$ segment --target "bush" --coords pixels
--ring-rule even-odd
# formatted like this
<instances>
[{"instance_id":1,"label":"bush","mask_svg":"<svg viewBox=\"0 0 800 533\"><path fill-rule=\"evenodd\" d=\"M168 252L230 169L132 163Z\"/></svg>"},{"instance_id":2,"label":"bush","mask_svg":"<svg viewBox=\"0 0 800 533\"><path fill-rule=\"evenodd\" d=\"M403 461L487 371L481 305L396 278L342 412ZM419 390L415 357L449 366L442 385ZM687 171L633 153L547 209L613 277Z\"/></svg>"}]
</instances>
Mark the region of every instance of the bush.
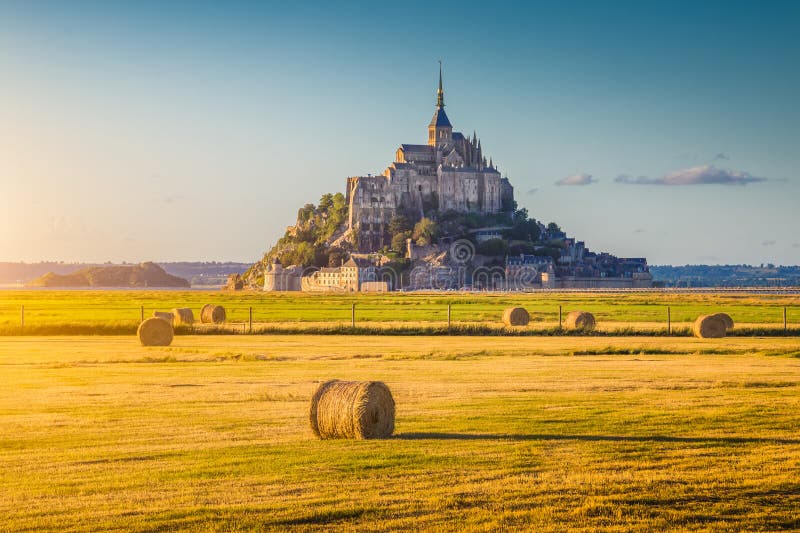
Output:
<instances>
[{"instance_id":1,"label":"bush","mask_svg":"<svg viewBox=\"0 0 800 533\"><path fill-rule=\"evenodd\" d=\"M495 238L483 242L478 245L478 253L482 255L495 256L505 255L508 251L508 243L504 240Z\"/></svg>"}]
</instances>

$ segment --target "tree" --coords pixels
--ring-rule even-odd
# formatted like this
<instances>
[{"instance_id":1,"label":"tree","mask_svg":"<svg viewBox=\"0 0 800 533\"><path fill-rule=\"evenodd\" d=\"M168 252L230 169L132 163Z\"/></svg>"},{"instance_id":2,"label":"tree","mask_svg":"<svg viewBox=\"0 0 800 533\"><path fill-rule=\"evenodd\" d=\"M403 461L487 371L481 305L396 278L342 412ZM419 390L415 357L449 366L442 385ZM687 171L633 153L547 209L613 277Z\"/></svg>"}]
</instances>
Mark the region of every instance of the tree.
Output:
<instances>
[{"instance_id":1,"label":"tree","mask_svg":"<svg viewBox=\"0 0 800 533\"><path fill-rule=\"evenodd\" d=\"M347 208L346 199L342 192L338 192L333 195L333 209L338 212L342 212L343 210L346 215Z\"/></svg>"},{"instance_id":2,"label":"tree","mask_svg":"<svg viewBox=\"0 0 800 533\"><path fill-rule=\"evenodd\" d=\"M311 219L314 215L316 210L314 204L308 203L303 206L298 212L298 222L306 222Z\"/></svg>"},{"instance_id":3,"label":"tree","mask_svg":"<svg viewBox=\"0 0 800 533\"><path fill-rule=\"evenodd\" d=\"M508 250L508 246L505 240L497 238L493 238L483 242L478 245L478 253L482 255L493 256L498 256L505 255Z\"/></svg>"},{"instance_id":4,"label":"tree","mask_svg":"<svg viewBox=\"0 0 800 533\"><path fill-rule=\"evenodd\" d=\"M407 240L412 235L411 231L404 231L393 235L391 243L391 248L400 254L406 254Z\"/></svg>"},{"instance_id":5,"label":"tree","mask_svg":"<svg viewBox=\"0 0 800 533\"><path fill-rule=\"evenodd\" d=\"M561 231L560 227L554 222L551 222L546 226L548 233L552 234L555 233L560 233Z\"/></svg>"},{"instance_id":6,"label":"tree","mask_svg":"<svg viewBox=\"0 0 800 533\"><path fill-rule=\"evenodd\" d=\"M413 235L412 235L417 244L421 246L426 246L433 243L437 235L437 227L436 222L424 216L414 227Z\"/></svg>"},{"instance_id":7,"label":"tree","mask_svg":"<svg viewBox=\"0 0 800 533\"><path fill-rule=\"evenodd\" d=\"M509 255L513 255L517 256L521 254L526 254L530 255L535 253L536 249L535 245L531 242L518 242L509 246L509 250L508 251Z\"/></svg>"},{"instance_id":8,"label":"tree","mask_svg":"<svg viewBox=\"0 0 800 533\"><path fill-rule=\"evenodd\" d=\"M388 228L389 233L393 236L402 233L413 230L412 225L410 220L404 215L400 214L394 216L389 223Z\"/></svg>"},{"instance_id":9,"label":"tree","mask_svg":"<svg viewBox=\"0 0 800 533\"><path fill-rule=\"evenodd\" d=\"M319 212L324 213L328 212L333 205L333 195L330 193L326 193L320 198L319 205Z\"/></svg>"},{"instance_id":10,"label":"tree","mask_svg":"<svg viewBox=\"0 0 800 533\"><path fill-rule=\"evenodd\" d=\"M328 254L328 258L327 267L337 267L341 265L347 258L347 253L342 249L338 247L334 247L329 250Z\"/></svg>"}]
</instances>

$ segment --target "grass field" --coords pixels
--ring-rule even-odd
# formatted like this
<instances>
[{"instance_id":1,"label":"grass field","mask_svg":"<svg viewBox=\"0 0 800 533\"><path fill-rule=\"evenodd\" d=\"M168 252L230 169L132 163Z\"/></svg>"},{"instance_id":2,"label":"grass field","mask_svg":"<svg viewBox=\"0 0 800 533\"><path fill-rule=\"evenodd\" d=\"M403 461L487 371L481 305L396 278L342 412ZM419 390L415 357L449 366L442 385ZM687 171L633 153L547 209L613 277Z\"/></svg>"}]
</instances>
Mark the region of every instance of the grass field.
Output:
<instances>
[{"instance_id":1,"label":"grass field","mask_svg":"<svg viewBox=\"0 0 800 533\"><path fill-rule=\"evenodd\" d=\"M0 528L11 531L80 530L168 531L321 529L396 530L665 530L771 530L800 528L800 343L794 338L731 338L709 341L687 338L522 337L181 336L169 348L142 348L133 337L0 337ZM318 381L330 378L385 380L397 401L396 437L385 441L318 441L312 437L307 418L309 398Z\"/></svg>"},{"instance_id":2,"label":"grass field","mask_svg":"<svg viewBox=\"0 0 800 533\"><path fill-rule=\"evenodd\" d=\"M199 291L60 291L21 290L17 291L0 291L0 335L18 335L22 330L34 335L51 334L121 334L136 331L143 307L145 316L150 316L154 310L169 310L176 307L192 307L197 318L203 304L212 302L225 305L230 323L243 324L248 321L251 307L256 329L299 328L310 330L350 325L352 306L355 302L357 324L369 327L396 328L400 326L430 328L447 324L447 305L451 306L453 325L465 327L499 325L503 309L513 305L524 306L531 314L531 329L551 329L558 326L559 304L564 312L581 309L594 313L602 329L634 328L646 331L666 329L667 307L671 310L672 325L678 330L686 328L697 316L713 311L726 311L740 325L755 328L782 328L784 306L790 326L797 327L800 322L800 295L627 293L602 293L466 294L455 293L425 294L410 293L394 294L325 295L321 294ZM21 330L21 312L24 305L25 329Z\"/></svg>"}]
</instances>

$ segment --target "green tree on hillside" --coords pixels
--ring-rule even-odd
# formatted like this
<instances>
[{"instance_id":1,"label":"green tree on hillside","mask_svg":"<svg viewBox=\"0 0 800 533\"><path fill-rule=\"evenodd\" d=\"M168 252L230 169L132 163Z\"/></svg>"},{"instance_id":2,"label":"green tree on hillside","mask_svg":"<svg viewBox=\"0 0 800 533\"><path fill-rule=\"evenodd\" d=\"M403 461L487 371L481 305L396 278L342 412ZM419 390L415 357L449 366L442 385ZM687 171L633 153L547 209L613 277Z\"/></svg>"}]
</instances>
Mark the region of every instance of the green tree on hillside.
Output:
<instances>
[{"instance_id":1,"label":"green tree on hillside","mask_svg":"<svg viewBox=\"0 0 800 533\"><path fill-rule=\"evenodd\" d=\"M426 246L432 244L437 236L437 224L429 218L423 217L414 227L412 237L419 246Z\"/></svg>"}]
</instances>

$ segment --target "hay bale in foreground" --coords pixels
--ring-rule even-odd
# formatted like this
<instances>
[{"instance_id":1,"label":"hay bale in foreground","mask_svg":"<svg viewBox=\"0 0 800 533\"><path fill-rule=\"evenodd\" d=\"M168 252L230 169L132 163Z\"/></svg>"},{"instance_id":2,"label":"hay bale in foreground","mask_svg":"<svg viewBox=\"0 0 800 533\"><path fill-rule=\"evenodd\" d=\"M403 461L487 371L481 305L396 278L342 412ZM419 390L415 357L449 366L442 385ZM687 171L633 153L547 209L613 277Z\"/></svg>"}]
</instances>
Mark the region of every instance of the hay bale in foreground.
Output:
<instances>
[{"instance_id":1,"label":"hay bale in foreground","mask_svg":"<svg viewBox=\"0 0 800 533\"><path fill-rule=\"evenodd\" d=\"M152 317L143 321L140 325L137 331L137 335L140 341L143 346L166 346L170 345L173 339L173 328L171 323L164 319L156 317Z\"/></svg>"},{"instance_id":2,"label":"hay bale in foreground","mask_svg":"<svg viewBox=\"0 0 800 533\"><path fill-rule=\"evenodd\" d=\"M168 323L173 324L174 318L175 318L173 313L168 312L154 311L152 316L156 318L159 318L168 322Z\"/></svg>"},{"instance_id":3,"label":"hay bale in foreground","mask_svg":"<svg viewBox=\"0 0 800 533\"><path fill-rule=\"evenodd\" d=\"M201 323L209 323L220 324L225 322L226 318L226 313L224 307L211 304L205 304L201 311Z\"/></svg>"},{"instance_id":4,"label":"hay bale in foreground","mask_svg":"<svg viewBox=\"0 0 800 533\"><path fill-rule=\"evenodd\" d=\"M505 308L502 319L503 323L507 326L524 326L528 325L530 318L529 314L526 309L519 307Z\"/></svg>"},{"instance_id":5,"label":"hay bale in foreground","mask_svg":"<svg viewBox=\"0 0 800 533\"><path fill-rule=\"evenodd\" d=\"M726 327L726 331L729 332L733 330L734 326L734 322L732 318L728 314L724 313L714 313L712 316L718 317L724 322Z\"/></svg>"},{"instance_id":6,"label":"hay bale in foreground","mask_svg":"<svg viewBox=\"0 0 800 533\"><path fill-rule=\"evenodd\" d=\"M582 331L589 332L594 330L596 325L596 320L593 314L585 311L573 311L568 314L564 323L564 328L568 330Z\"/></svg>"},{"instance_id":7,"label":"hay bale in foreground","mask_svg":"<svg viewBox=\"0 0 800 533\"><path fill-rule=\"evenodd\" d=\"M725 337L727 329L725 321L720 317L716 315L704 315L697 318L693 325L692 331L695 336L699 338L721 338Z\"/></svg>"},{"instance_id":8,"label":"hay bale in foreground","mask_svg":"<svg viewBox=\"0 0 800 533\"><path fill-rule=\"evenodd\" d=\"M333 380L322 383L317 389L311 399L310 414L311 428L316 436L322 439L346 438L355 439L365 439L386 438L392 435L394 428L395 404L389 388L382 382L374 381L356 382Z\"/></svg>"},{"instance_id":9,"label":"hay bale in foreground","mask_svg":"<svg viewBox=\"0 0 800 533\"><path fill-rule=\"evenodd\" d=\"M193 311L189 308L176 308L172 310L172 315L174 316L173 323L175 327L182 325L187 325L191 326L194 322L194 318Z\"/></svg>"}]
</instances>

